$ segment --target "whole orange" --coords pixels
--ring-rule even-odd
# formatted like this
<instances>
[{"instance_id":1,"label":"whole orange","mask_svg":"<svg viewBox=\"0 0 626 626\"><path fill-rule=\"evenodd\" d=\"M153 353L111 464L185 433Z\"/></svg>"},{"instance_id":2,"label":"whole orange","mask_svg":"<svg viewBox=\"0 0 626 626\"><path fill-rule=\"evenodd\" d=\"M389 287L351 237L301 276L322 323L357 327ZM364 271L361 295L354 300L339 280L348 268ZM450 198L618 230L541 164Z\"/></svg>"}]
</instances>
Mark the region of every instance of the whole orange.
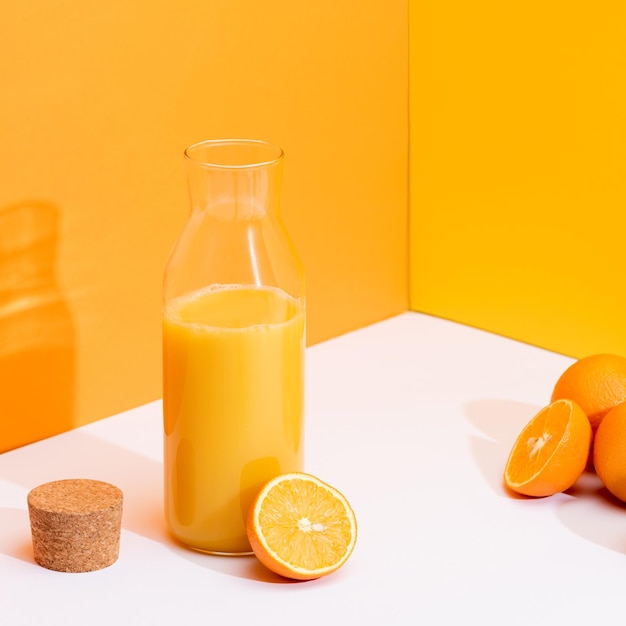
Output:
<instances>
[{"instance_id":1,"label":"whole orange","mask_svg":"<svg viewBox=\"0 0 626 626\"><path fill-rule=\"evenodd\" d=\"M597 429L594 441L593 459L596 472L607 489L619 499L626 502L626 402L613 408L607 413Z\"/></svg>"},{"instance_id":2,"label":"whole orange","mask_svg":"<svg viewBox=\"0 0 626 626\"><path fill-rule=\"evenodd\" d=\"M626 358L613 354L596 354L579 359L565 370L558 380L552 393L551 402L560 399L569 399L576 402L587 416L594 432L607 413L610 409L626 400Z\"/></svg>"}]
</instances>

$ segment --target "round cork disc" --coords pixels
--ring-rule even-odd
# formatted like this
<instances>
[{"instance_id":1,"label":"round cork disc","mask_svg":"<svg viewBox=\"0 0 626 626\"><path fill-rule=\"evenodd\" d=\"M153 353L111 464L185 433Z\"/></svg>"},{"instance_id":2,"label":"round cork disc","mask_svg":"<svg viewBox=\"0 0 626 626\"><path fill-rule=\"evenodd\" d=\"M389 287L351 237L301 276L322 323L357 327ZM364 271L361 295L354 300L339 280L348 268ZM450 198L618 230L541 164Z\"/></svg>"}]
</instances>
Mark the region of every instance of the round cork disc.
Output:
<instances>
[{"instance_id":1,"label":"round cork disc","mask_svg":"<svg viewBox=\"0 0 626 626\"><path fill-rule=\"evenodd\" d=\"M121 490L108 483L86 479L67 479L43 484L29 492L27 499L31 526L34 558L39 565L48 569L64 572L89 572L107 567L117 560L119 553L123 496Z\"/></svg>"}]
</instances>

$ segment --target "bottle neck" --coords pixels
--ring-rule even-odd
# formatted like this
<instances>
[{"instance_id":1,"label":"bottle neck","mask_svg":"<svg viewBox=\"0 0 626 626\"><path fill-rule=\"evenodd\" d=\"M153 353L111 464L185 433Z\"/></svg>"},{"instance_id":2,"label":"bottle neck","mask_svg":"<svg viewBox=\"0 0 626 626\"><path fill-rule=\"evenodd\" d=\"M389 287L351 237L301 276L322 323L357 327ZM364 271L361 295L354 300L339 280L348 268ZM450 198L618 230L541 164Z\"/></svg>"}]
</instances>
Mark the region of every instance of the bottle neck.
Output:
<instances>
[{"instance_id":1,"label":"bottle neck","mask_svg":"<svg viewBox=\"0 0 626 626\"><path fill-rule=\"evenodd\" d=\"M191 214L168 259L165 274L163 295L165 301L211 286L230 285L276 287L293 298L300 299L303 293L302 269L288 235L279 217L279 202L282 167L282 150L256 141L227 140L223 142L206 142L193 146L186 151L186 162Z\"/></svg>"},{"instance_id":2,"label":"bottle neck","mask_svg":"<svg viewBox=\"0 0 626 626\"><path fill-rule=\"evenodd\" d=\"M248 168L228 167L213 168L192 161L187 164L189 194L192 211L199 211L209 215L219 221L237 223L278 217L282 165L280 161Z\"/></svg>"}]
</instances>

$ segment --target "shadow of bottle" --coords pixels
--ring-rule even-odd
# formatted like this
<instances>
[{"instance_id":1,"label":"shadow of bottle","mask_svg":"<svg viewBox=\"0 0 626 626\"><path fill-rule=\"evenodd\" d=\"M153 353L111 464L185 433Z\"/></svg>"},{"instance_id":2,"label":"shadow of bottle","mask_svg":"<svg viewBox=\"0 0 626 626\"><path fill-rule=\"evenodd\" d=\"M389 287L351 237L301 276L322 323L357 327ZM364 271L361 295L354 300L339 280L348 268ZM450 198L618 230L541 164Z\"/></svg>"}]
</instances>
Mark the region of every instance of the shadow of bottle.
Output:
<instances>
[{"instance_id":1,"label":"shadow of bottle","mask_svg":"<svg viewBox=\"0 0 626 626\"><path fill-rule=\"evenodd\" d=\"M55 264L58 240L58 210L51 204L39 201L25 201L0 208L0 453L71 429L74 423L75 387L75 341L72 317L56 281Z\"/></svg>"}]
</instances>

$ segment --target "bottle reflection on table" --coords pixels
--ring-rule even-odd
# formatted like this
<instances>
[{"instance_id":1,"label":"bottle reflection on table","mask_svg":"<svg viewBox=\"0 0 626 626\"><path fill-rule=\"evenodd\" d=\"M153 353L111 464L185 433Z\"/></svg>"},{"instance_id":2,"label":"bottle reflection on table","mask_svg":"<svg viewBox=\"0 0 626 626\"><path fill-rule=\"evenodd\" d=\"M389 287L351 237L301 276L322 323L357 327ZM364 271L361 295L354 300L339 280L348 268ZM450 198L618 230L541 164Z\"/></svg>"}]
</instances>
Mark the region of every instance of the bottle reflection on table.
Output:
<instances>
[{"instance_id":1,"label":"bottle reflection on table","mask_svg":"<svg viewBox=\"0 0 626 626\"><path fill-rule=\"evenodd\" d=\"M49 203L34 201L14 204L0 208L0 453L73 428L75 396L75 340L71 313L57 284L55 266L58 243L58 209Z\"/></svg>"}]
</instances>

